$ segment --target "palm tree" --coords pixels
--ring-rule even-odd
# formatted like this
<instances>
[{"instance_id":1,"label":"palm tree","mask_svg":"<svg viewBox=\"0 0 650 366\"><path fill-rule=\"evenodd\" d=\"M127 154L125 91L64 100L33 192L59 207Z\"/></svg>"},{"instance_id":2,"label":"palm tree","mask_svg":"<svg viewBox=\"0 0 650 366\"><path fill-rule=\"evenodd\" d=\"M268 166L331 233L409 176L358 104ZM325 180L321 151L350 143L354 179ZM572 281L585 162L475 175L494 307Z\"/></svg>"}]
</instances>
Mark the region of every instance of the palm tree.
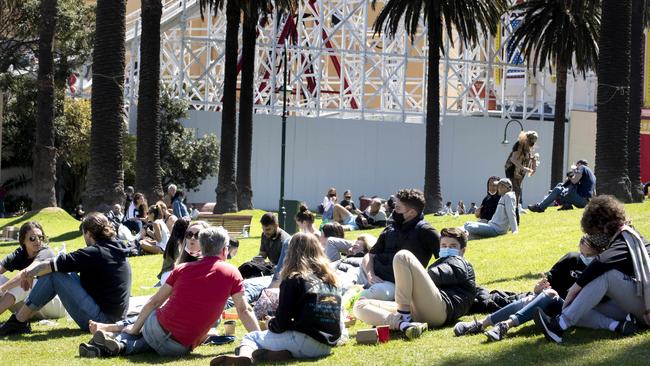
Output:
<instances>
[{"instance_id":1,"label":"palm tree","mask_svg":"<svg viewBox=\"0 0 650 366\"><path fill-rule=\"evenodd\" d=\"M613 195L623 202L631 202L630 183L628 172L628 134L630 94L629 95L630 75L632 0L602 0L602 22L599 45L600 50L598 68L598 98L596 152L596 163L597 189L599 194L608 194Z\"/></svg>"},{"instance_id":2,"label":"palm tree","mask_svg":"<svg viewBox=\"0 0 650 366\"><path fill-rule=\"evenodd\" d=\"M162 12L162 0L142 0L141 12L142 26L142 32L140 46L140 63L139 68L140 84L138 98L136 164L136 179L135 183L137 190L143 192L149 202L156 202L162 198L163 194L161 182L160 138L160 23Z\"/></svg>"},{"instance_id":3,"label":"palm tree","mask_svg":"<svg viewBox=\"0 0 650 366\"><path fill-rule=\"evenodd\" d=\"M90 158L87 177L86 194L85 204L87 211L101 208L108 204L122 203L124 195L124 183L122 135L124 131L123 90L125 70L125 30L126 0L98 0L96 10L96 31L93 54L93 87L91 99L92 116Z\"/></svg>"},{"instance_id":4,"label":"palm tree","mask_svg":"<svg viewBox=\"0 0 650 366\"><path fill-rule=\"evenodd\" d=\"M512 8L513 12L520 13L523 19L513 35L511 44L519 47L523 52L529 65L533 65L533 71L541 70L548 64L555 64L556 78L556 92L551 177L551 187L564 179L564 141L565 131L567 71L573 67L584 75L590 70L595 70L598 62L598 39L600 28L600 7L596 0L528 0ZM575 55L575 64L572 63Z\"/></svg>"},{"instance_id":5,"label":"palm tree","mask_svg":"<svg viewBox=\"0 0 650 366\"><path fill-rule=\"evenodd\" d=\"M37 210L46 207L56 207L55 185L56 181L56 155L54 125L54 74L53 47L57 21L57 0L41 0L40 6L39 45L38 86L38 117L36 127L36 142L34 148L33 171L33 209Z\"/></svg>"},{"instance_id":6,"label":"palm tree","mask_svg":"<svg viewBox=\"0 0 650 366\"><path fill-rule=\"evenodd\" d=\"M644 52L644 36L645 16L648 9L646 0L633 0L632 5L631 48L630 116L628 130L628 172L631 183L631 193L633 202L643 202L644 196L640 173L640 130L642 101L643 81L643 68L642 63Z\"/></svg>"},{"instance_id":7,"label":"palm tree","mask_svg":"<svg viewBox=\"0 0 650 366\"><path fill-rule=\"evenodd\" d=\"M238 36L240 21L240 4L235 0L228 0L226 4L226 15L225 56L222 117L221 134L221 143L218 180L216 191L216 204L214 208L214 213L237 212L237 192L235 167L236 147L236 97L237 71L237 61L239 45ZM224 6L224 0L200 0L199 4L202 18L206 7L211 7L215 12Z\"/></svg>"},{"instance_id":8,"label":"palm tree","mask_svg":"<svg viewBox=\"0 0 650 366\"><path fill-rule=\"evenodd\" d=\"M265 1L249 0L245 6L242 34L242 59L246 61L242 63L241 88L239 106L239 121L237 139L237 169L236 180L238 196L238 209L249 209L253 208L252 201L251 166L252 155L253 121L256 46L257 34L257 25L260 14L258 3L266 3Z\"/></svg>"},{"instance_id":9,"label":"palm tree","mask_svg":"<svg viewBox=\"0 0 650 366\"><path fill-rule=\"evenodd\" d=\"M422 13L425 21L428 25L427 36L428 47L427 96L425 161L425 174L424 191L426 203L425 212L429 213L439 211L442 207L442 199L440 183L439 156L440 127L439 118L440 113L439 98L439 72L440 52L444 52L442 38L443 24L450 40L456 32L464 44L476 44L482 40L483 31L488 31L495 34L500 17L507 11L507 0L431 0L427 1L413 0L387 0L374 25L375 33L386 31L391 37L396 34L402 16L406 32L413 38L417 32L419 19ZM374 7L377 0L373 0Z\"/></svg>"},{"instance_id":10,"label":"palm tree","mask_svg":"<svg viewBox=\"0 0 650 366\"><path fill-rule=\"evenodd\" d=\"M240 210L253 208L252 202L251 171L253 129L253 119L255 76L255 69L257 30L257 24L261 17L267 17L272 10L274 5L280 11L292 11L295 5L295 0L278 0L273 2L268 0L250 0L241 5L244 11L242 34L242 59L247 61L243 63L241 73L239 115L237 154L237 176L238 206Z\"/></svg>"}]
</instances>

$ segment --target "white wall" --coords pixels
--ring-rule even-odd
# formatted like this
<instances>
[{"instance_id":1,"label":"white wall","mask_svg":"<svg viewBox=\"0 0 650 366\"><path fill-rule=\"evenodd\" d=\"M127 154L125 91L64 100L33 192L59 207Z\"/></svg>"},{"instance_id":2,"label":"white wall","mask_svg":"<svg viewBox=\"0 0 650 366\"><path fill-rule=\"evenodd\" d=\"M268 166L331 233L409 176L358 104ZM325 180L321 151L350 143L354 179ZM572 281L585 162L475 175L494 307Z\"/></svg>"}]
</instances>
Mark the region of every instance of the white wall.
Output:
<instances>
[{"instance_id":1,"label":"white wall","mask_svg":"<svg viewBox=\"0 0 650 366\"><path fill-rule=\"evenodd\" d=\"M355 198L362 194L386 197L401 188L410 187L422 189L424 180L424 160L425 126L420 124L389 122L289 117L287 125L287 146L285 198L306 201L311 208L320 202L328 187L336 186L340 197L345 189L351 189ZM441 182L444 201L480 202L485 193L486 179L492 175L504 175L504 163L519 131L518 124L511 124L508 133L509 145L501 144L506 120L476 117L445 117L442 123L441 140ZM276 210L279 198L280 168L281 119L275 116L255 115L252 172L253 203L256 208ZM524 128L538 131L540 136L537 149L541 156L542 164L535 176L526 178L524 182L524 204L532 203L541 199L550 186L550 168L552 141L552 122L535 122L524 122ZM201 111L191 111L184 123L187 127L196 128L199 136L209 132L220 136L220 113ZM216 177L203 182L198 192L189 192L188 202L213 202L215 198Z\"/></svg>"}]
</instances>

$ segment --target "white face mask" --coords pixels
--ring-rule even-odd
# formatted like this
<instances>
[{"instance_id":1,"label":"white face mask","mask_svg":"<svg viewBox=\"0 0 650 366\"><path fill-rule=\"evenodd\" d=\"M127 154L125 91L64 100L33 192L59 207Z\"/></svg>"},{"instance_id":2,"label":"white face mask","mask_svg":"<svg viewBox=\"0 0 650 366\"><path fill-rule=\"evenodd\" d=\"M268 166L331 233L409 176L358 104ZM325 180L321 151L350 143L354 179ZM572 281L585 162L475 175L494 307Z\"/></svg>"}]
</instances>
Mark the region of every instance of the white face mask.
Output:
<instances>
[{"instance_id":1,"label":"white face mask","mask_svg":"<svg viewBox=\"0 0 650 366\"><path fill-rule=\"evenodd\" d=\"M185 251L191 256L197 258L201 256L201 251L199 250L195 252L191 252L186 244L185 249Z\"/></svg>"},{"instance_id":2,"label":"white face mask","mask_svg":"<svg viewBox=\"0 0 650 366\"><path fill-rule=\"evenodd\" d=\"M589 257L586 256L582 254L580 254L580 258L585 265L589 266L589 265L595 258L595 256Z\"/></svg>"}]
</instances>

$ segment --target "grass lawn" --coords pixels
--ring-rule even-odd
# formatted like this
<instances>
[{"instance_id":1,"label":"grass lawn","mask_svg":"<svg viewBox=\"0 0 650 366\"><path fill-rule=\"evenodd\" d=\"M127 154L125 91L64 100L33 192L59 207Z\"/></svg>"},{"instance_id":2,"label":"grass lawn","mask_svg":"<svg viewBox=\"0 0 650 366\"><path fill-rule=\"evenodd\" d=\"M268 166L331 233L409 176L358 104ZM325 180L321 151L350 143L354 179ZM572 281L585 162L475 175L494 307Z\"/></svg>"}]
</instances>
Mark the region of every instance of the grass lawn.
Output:
<instances>
[{"instance_id":1,"label":"grass lawn","mask_svg":"<svg viewBox=\"0 0 650 366\"><path fill-rule=\"evenodd\" d=\"M416 341L406 341L394 333L390 343L374 346L357 345L353 339L346 346L337 348L329 358L295 364L358 365L437 364L446 365L466 364L481 365L559 364L578 365L590 364L627 365L645 364L650 357L650 332L645 331L631 338L620 339L611 332L580 329L569 331L562 346L547 343L532 322L512 331L506 340L498 343L486 343L483 335L455 338L450 327L428 332ZM520 291L530 291L540 273L548 270L553 263L568 251L576 250L581 233L579 221L583 210L559 211L552 208L543 213L522 215L522 227L519 234L470 242L466 256L475 268L478 284L487 288ZM72 320L60 319L55 326L33 323L33 334L0 339L0 365L65 364L107 364L160 363L180 365L199 364L206 365L216 355L233 351L235 345L198 347L190 356L179 359L163 358L153 354L140 355L131 357L95 360L78 358L78 344L88 340L89 336L78 329ZM60 247L64 241L70 251L85 245L77 229L79 223L63 212L49 211L32 215L31 219L39 221L44 227L53 248ZM153 294L152 288L161 264L161 255L130 258L133 271L133 295ZM261 230L259 220L262 210L246 211L254 215L251 237L240 241L240 250L233 263L237 265L257 254ZM641 233L650 236L650 200L642 204L626 205L628 215ZM462 225L471 216L451 217L426 216L436 229ZM5 256L17 246L16 242L2 242L0 246L0 256ZM11 225L18 226L29 217L0 220L0 227ZM359 329L368 327L359 322L351 330L351 337ZM237 334L239 338L244 334L244 328L238 324ZM346 237L353 238L361 232L347 233ZM6 313L0 317L0 322L9 318ZM377 236L381 230L370 230Z\"/></svg>"}]
</instances>

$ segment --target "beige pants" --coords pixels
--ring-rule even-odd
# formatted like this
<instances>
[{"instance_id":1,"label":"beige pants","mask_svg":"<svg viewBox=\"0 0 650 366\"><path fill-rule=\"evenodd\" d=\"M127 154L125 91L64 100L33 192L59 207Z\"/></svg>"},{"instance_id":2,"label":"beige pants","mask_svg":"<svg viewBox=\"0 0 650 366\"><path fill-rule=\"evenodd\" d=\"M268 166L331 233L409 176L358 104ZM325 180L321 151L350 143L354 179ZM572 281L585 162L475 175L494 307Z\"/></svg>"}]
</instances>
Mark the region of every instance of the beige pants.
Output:
<instances>
[{"instance_id":1,"label":"beige pants","mask_svg":"<svg viewBox=\"0 0 650 366\"><path fill-rule=\"evenodd\" d=\"M396 310L410 311L414 321L425 322L434 327L442 326L446 319L446 305L439 290L428 275L427 271L410 251L402 250L395 255L393 262L393 267L395 278L395 302L365 299L361 298L355 304L353 310L356 317L370 325L389 325L391 329L398 329L402 317Z\"/></svg>"},{"instance_id":2,"label":"beige pants","mask_svg":"<svg viewBox=\"0 0 650 366\"><path fill-rule=\"evenodd\" d=\"M35 319L57 319L66 316L66 311L58 296L56 296L38 311L34 316ZM19 286L18 286L6 292L14 297L15 301L14 305L9 310L14 313L18 312L24 303L24 301L29 295L30 291L25 291ZM7 282L8 278L3 275L0 275L0 284ZM33 283L32 288L38 281L36 278Z\"/></svg>"}]
</instances>

